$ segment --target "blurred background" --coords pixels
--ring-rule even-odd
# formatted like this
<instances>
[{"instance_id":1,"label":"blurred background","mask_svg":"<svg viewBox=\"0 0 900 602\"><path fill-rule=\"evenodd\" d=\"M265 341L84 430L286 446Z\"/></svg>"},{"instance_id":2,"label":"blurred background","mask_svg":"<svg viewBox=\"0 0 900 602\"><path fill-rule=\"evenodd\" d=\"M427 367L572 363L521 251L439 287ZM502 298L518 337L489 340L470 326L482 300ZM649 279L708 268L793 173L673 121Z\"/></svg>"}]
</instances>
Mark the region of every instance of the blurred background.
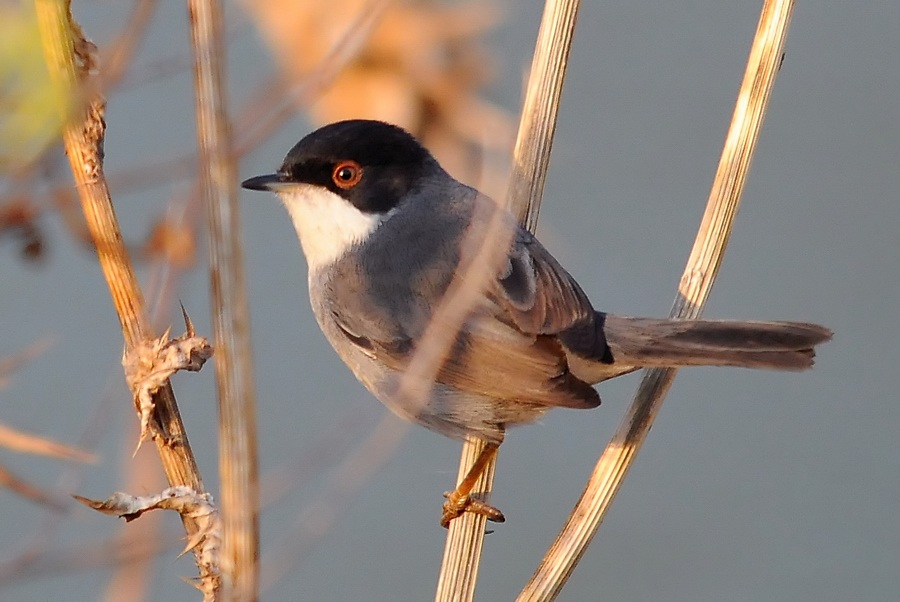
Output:
<instances>
[{"instance_id":1,"label":"blurred background","mask_svg":"<svg viewBox=\"0 0 900 602\"><path fill-rule=\"evenodd\" d=\"M891 600L899 589L900 411L892 369L899 355L900 243L900 104L900 3L874 0L863 4L803 2L795 10L786 53L726 260L705 314L713 318L805 320L825 324L836 332L809 373L786 374L720 369L683 369L630 476L560 600ZM0 450L0 599L195 600L199 595L179 578L197 574L190 556L176 560L183 530L175 514L151 513L130 524L80 507L68 494L102 498L117 490L146 495L164 487L153 445L132 456L138 427L121 371L122 336L105 284L87 239L67 162L58 143L31 3L0 3L0 125L0 426L56 441L33 443L40 455ZM264 600L423 600L432 598L444 543L438 510L456 474L460 444L421 429L401 429L349 374L321 336L308 307L305 264L290 221L274 198L244 191L241 216L252 319L263 497L262 536ZM707 197L758 18L760 2L585 3L580 14L538 234L601 310L634 315L666 316ZM540 2L309 2L228 3L228 81L240 178L273 171L293 144L317 125L345 117L380 117L403 125L420 136L457 178L498 193L542 8ZM200 332L211 336L202 210L196 191L196 139L187 13L182 3L80 0L72 10L108 67L106 165L116 209L160 332L170 325L180 332L180 299ZM478 599L513 600L561 526L627 406L639 376L633 375L600 386L604 404L593 412L553 411L539 424L512 431L501 449L493 501L509 519L486 539ZM174 376L175 391L206 485L218 491L214 370L197 374Z\"/></svg>"}]
</instances>

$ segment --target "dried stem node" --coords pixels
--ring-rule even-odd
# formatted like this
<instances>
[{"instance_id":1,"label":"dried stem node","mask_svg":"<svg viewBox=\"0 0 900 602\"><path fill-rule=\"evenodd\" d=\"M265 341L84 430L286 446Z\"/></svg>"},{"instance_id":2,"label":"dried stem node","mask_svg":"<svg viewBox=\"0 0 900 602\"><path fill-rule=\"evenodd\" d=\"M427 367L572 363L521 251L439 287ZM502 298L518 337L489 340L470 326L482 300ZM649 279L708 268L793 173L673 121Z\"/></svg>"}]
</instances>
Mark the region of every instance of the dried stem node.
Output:
<instances>
[{"instance_id":1,"label":"dried stem node","mask_svg":"<svg viewBox=\"0 0 900 602\"><path fill-rule=\"evenodd\" d=\"M80 496L73 495L76 500L101 513L119 516L129 522L138 518L145 512L159 509L176 511L185 519L190 519L198 528L196 532L189 536L188 541L181 555L194 550L200 570L199 581L191 583L204 593L204 600L212 600L221 579L219 560L222 537L222 528L220 516L210 494L205 492L198 492L187 486L169 487L158 494L150 496L134 496L121 492L115 492L105 500L94 500Z\"/></svg>"},{"instance_id":2,"label":"dried stem node","mask_svg":"<svg viewBox=\"0 0 900 602\"><path fill-rule=\"evenodd\" d=\"M133 393L140 420L140 435L138 445L159 433L156 429L151 429L151 419L155 406L153 395L166 384L168 380L176 371L183 370L197 372L213 354L213 349L206 338L197 336L190 318L182 307L186 330L185 335L169 340L170 328L160 337L147 340L124 352L122 361L126 380Z\"/></svg>"}]
</instances>

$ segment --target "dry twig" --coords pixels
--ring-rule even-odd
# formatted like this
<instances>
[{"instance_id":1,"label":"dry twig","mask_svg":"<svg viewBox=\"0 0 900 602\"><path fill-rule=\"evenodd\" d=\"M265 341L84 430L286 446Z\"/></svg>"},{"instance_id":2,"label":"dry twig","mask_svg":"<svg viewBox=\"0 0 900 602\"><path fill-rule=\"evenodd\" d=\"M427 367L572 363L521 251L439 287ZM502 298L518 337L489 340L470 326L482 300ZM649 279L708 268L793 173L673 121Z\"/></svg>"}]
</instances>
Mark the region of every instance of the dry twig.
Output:
<instances>
[{"instance_id":1,"label":"dry twig","mask_svg":"<svg viewBox=\"0 0 900 602\"><path fill-rule=\"evenodd\" d=\"M152 337L143 299L133 268L123 243L103 171L104 99L96 91L95 82L97 67L94 46L84 36L72 18L69 3L55 0L35 0L45 55L51 77L62 97L74 97L77 101L63 131L63 138L85 215L125 338L126 350L136 347ZM169 482L172 486L185 485L193 491L202 492L203 486L195 460L191 452L170 385L167 381L151 398L155 406L153 428L158 451ZM195 517L183 514L182 519L189 534L196 533L200 527Z\"/></svg>"},{"instance_id":2,"label":"dry twig","mask_svg":"<svg viewBox=\"0 0 900 602\"><path fill-rule=\"evenodd\" d=\"M218 358L216 368L219 415L219 452L222 514L224 529L224 540L222 565L225 600L256 600L258 593L259 526L258 471L255 406L249 319L240 234L237 183L224 83L225 44L222 35L224 29L222 4L214 0L189 0L191 42L194 55L194 82L200 161L200 189L206 205L210 267L212 314Z\"/></svg>"},{"instance_id":3,"label":"dry twig","mask_svg":"<svg viewBox=\"0 0 900 602\"><path fill-rule=\"evenodd\" d=\"M4 487L16 494L35 503L42 505L55 512L61 512L66 508L61 496L31 483L20 477L0 463L0 487Z\"/></svg>"},{"instance_id":4,"label":"dry twig","mask_svg":"<svg viewBox=\"0 0 900 602\"><path fill-rule=\"evenodd\" d=\"M182 306L186 329L185 335L169 340L169 329L160 337L148 340L126 350L123 356L123 364L126 381L133 392L140 419L140 434L138 446L151 437L151 420L155 407L154 396L168 381L171 376L179 370L198 372L213 354L213 349L205 338L197 336L192 323L186 312Z\"/></svg>"},{"instance_id":5,"label":"dry twig","mask_svg":"<svg viewBox=\"0 0 900 602\"><path fill-rule=\"evenodd\" d=\"M48 456L64 460L72 460L82 462L96 462L96 455L72 446L61 443L45 437L17 430L0 423L0 445L17 452Z\"/></svg>"},{"instance_id":6,"label":"dry twig","mask_svg":"<svg viewBox=\"0 0 900 602\"><path fill-rule=\"evenodd\" d=\"M670 316L674 318L699 319L718 271L737 211L743 187L766 108L780 63L792 9L792 0L766 0L753 44L724 149L700 229L679 286L679 290ZM677 371L673 369L652 369L646 371L629 410L600 459L569 519L518 600L531 602L553 600L559 593L596 532L648 432Z\"/></svg>"},{"instance_id":7,"label":"dry twig","mask_svg":"<svg viewBox=\"0 0 900 602\"><path fill-rule=\"evenodd\" d=\"M129 522L138 518L145 512L158 509L177 511L181 517L190 518L198 528L189 538L181 555L194 550L200 570L200 576L196 586L203 592L205 601L213 601L217 592L220 572L218 563L222 529L221 520L209 494L195 491L187 486L170 487L159 494L151 496L133 496L120 492L115 493L107 499L100 501L78 496L72 496L78 501L102 513L119 516Z\"/></svg>"},{"instance_id":8,"label":"dry twig","mask_svg":"<svg viewBox=\"0 0 900 602\"><path fill-rule=\"evenodd\" d=\"M96 462L96 456L91 453L63 443L38 435L25 432L0 423L0 446L18 452L53 457L58 459L85 462ZM43 339L33 343L23 350L15 354L0 358L0 388L5 387L10 374L24 364L32 360L44 352L50 344L50 339Z\"/></svg>"},{"instance_id":9,"label":"dry twig","mask_svg":"<svg viewBox=\"0 0 900 602\"><path fill-rule=\"evenodd\" d=\"M21 366L33 360L45 352L50 345L51 341L47 338L36 341L20 351L4 357L0 357L0 389L4 388L7 384L9 376Z\"/></svg>"},{"instance_id":10,"label":"dry twig","mask_svg":"<svg viewBox=\"0 0 900 602\"><path fill-rule=\"evenodd\" d=\"M530 228L534 229L541 200L569 50L573 36L579 1L575 0L547 0L537 41L513 159L514 163L508 186L506 204ZM435 600L473 600L484 534L485 517L468 514L450 524ZM470 438L464 443L459 472L460 478L466 475L481 451L484 443ZM496 460L492 460L474 489L484 496L489 495ZM495 246L495 254L503 252L508 248L501 237L494 239L486 236L486 243Z\"/></svg>"}]
</instances>

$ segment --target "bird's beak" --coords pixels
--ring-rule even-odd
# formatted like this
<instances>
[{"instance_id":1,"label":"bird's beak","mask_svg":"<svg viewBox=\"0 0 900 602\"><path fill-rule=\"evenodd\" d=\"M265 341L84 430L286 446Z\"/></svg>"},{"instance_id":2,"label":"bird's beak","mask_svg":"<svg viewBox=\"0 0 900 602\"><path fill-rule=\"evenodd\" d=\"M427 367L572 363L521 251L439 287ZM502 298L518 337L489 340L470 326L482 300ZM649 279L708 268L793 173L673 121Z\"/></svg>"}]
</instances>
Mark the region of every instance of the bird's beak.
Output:
<instances>
[{"instance_id":1,"label":"bird's beak","mask_svg":"<svg viewBox=\"0 0 900 602\"><path fill-rule=\"evenodd\" d=\"M249 190L266 191L275 192L291 184L285 180L283 175L275 173L276 174L267 174L254 177L245 180L241 183L241 187Z\"/></svg>"}]
</instances>

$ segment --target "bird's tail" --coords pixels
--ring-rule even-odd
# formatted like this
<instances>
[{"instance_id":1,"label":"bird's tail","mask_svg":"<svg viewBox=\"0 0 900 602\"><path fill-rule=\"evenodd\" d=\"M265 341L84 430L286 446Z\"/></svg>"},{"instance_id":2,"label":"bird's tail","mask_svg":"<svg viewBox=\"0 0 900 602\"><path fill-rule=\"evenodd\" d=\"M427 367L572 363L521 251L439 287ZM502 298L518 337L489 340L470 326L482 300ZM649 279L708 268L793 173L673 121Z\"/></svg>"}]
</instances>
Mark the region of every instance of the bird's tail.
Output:
<instances>
[{"instance_id":1,"label":"bird's tail","mask_svg":"<svg viewBox=\"0 0 900 602\"><path fill-rule=\"evenodd\" d=\"M803 370L812 367L815 354L814 347L830 339L832 334L831 330L815 324L792 322L723 321L705 320L679 320L623 317L606 315L603 329L614 363L639 367L722 366L783 370Z\"/></svg>"}]
</instances>

